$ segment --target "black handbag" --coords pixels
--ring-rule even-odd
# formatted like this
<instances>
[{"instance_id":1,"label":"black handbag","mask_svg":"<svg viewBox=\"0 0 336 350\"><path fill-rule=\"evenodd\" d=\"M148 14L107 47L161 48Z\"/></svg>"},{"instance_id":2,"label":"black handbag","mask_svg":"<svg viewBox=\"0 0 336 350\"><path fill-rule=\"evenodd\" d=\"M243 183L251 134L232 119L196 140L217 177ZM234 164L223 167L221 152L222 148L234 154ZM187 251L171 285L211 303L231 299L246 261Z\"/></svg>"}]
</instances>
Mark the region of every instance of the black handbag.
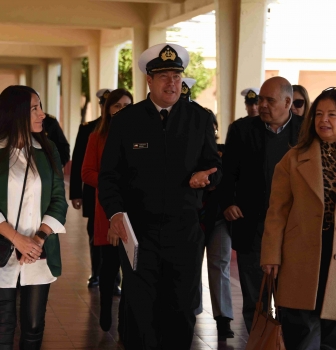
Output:
<instances>
[{"instance_id":1,"label":"black handbag","mask_svg":"<svg viewBox=\"0 0 336 350\"><path fill-rule=\"evenodd\" d=\"M4 267L7 263L14 249L14 246L11 241L6 238L2 235L0 233L0 267ZM26 184L27 176L29 168L29 164L30 162L28 161L26 170L25 175L22 192L20 204L18 214L17 221L15 226L15 230L17 230L19 221L20 214L22 206L23 198Z\"/></svg>"}]
</instances>

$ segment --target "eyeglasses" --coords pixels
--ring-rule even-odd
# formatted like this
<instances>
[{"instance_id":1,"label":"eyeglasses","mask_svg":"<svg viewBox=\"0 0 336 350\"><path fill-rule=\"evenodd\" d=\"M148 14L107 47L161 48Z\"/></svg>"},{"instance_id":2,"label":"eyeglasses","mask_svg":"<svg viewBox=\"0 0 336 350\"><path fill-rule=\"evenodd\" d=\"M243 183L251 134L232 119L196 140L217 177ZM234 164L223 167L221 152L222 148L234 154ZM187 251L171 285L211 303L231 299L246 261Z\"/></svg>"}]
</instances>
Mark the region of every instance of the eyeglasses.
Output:
<instances>
[{"instance_id":1,"label":"eyeglasses","mask_svg":"<svg viewBox=\"0 0 336 350\"><path fill-rule=\"evenodd\" d=\"M304 104L305 100L304 102L304 99L297 99L293 101L293 106L294 104L295 108L301 108Z\"/></svg>"}]
</instances>

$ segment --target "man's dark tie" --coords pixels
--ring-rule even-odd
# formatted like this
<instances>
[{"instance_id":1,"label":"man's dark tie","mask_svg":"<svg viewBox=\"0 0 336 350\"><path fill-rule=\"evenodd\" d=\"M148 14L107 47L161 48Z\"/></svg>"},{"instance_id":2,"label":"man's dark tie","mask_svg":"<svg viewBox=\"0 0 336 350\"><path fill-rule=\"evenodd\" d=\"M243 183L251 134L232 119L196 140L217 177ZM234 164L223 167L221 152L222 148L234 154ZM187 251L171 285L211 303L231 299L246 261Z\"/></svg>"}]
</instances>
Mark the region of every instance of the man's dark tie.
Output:
<instances>
[{"instance_id":1,"label":"man's dark tie","mask_svg":"<svg viewBox=\"0 0 336 350\"><path fill-rule=\"evenodd\" d=\"M163 128L165 129L168 117L168 110L164 109L161 109L160 114L162 116L162 120Z\"/></svg>"}]
</instances>

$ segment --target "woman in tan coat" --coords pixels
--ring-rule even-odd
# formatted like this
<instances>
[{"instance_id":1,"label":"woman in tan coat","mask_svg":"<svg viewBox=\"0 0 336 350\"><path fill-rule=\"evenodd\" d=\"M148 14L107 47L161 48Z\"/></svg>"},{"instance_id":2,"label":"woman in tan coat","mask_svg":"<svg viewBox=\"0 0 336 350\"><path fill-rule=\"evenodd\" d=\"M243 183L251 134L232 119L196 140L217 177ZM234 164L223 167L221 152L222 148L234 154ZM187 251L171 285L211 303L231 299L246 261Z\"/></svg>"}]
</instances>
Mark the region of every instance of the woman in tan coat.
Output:
<instances>
[{"instance_id":1,"label":"woman in tan coat","mask_svg":"<svg viewBox=\"0 0 336 350\"><path fill-rule=\"evenodd\" d=\"M279 275L278 282L278 303L281 308L282 321L286 350L301 350L336 349L336 243L334 226L335 220L336 185L336 87L325 90L316 98L302 127L298 145L287 153L275 168L269 207L265 223L265 229L262 242L261 264L264 271L270 273L273 267L275 276Z\"/></svg>"}]
</instances>

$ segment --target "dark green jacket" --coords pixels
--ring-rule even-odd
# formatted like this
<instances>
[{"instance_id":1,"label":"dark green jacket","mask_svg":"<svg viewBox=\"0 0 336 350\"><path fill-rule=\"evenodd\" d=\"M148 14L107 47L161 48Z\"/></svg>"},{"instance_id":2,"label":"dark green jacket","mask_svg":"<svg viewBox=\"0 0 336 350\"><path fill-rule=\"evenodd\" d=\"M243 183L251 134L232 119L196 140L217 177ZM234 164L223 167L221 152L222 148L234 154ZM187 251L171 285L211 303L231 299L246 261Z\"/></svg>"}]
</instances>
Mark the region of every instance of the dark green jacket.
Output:
<instances>
[{"instance_id":1,"label":"dark green jacket","mask_svg":"<svg viewBox=\"0 0 336 350\"><path fill-rule=\"evenodd\" d=\"M56 174L53 170L43 150L41 149L34 148L36 159L36 165L41 179L42 185L41 208L41 221L44 215L48 215L54 218L64 225L68 205L65 198L64 182L60 157L54 143L50 141L53 153L53 157L60 174ZM0 211L7 219L7 200L8 186L9 164L9 157L0 161ZM0 148L0 157L3 150Z\"/></svg>"}]
</instances>

